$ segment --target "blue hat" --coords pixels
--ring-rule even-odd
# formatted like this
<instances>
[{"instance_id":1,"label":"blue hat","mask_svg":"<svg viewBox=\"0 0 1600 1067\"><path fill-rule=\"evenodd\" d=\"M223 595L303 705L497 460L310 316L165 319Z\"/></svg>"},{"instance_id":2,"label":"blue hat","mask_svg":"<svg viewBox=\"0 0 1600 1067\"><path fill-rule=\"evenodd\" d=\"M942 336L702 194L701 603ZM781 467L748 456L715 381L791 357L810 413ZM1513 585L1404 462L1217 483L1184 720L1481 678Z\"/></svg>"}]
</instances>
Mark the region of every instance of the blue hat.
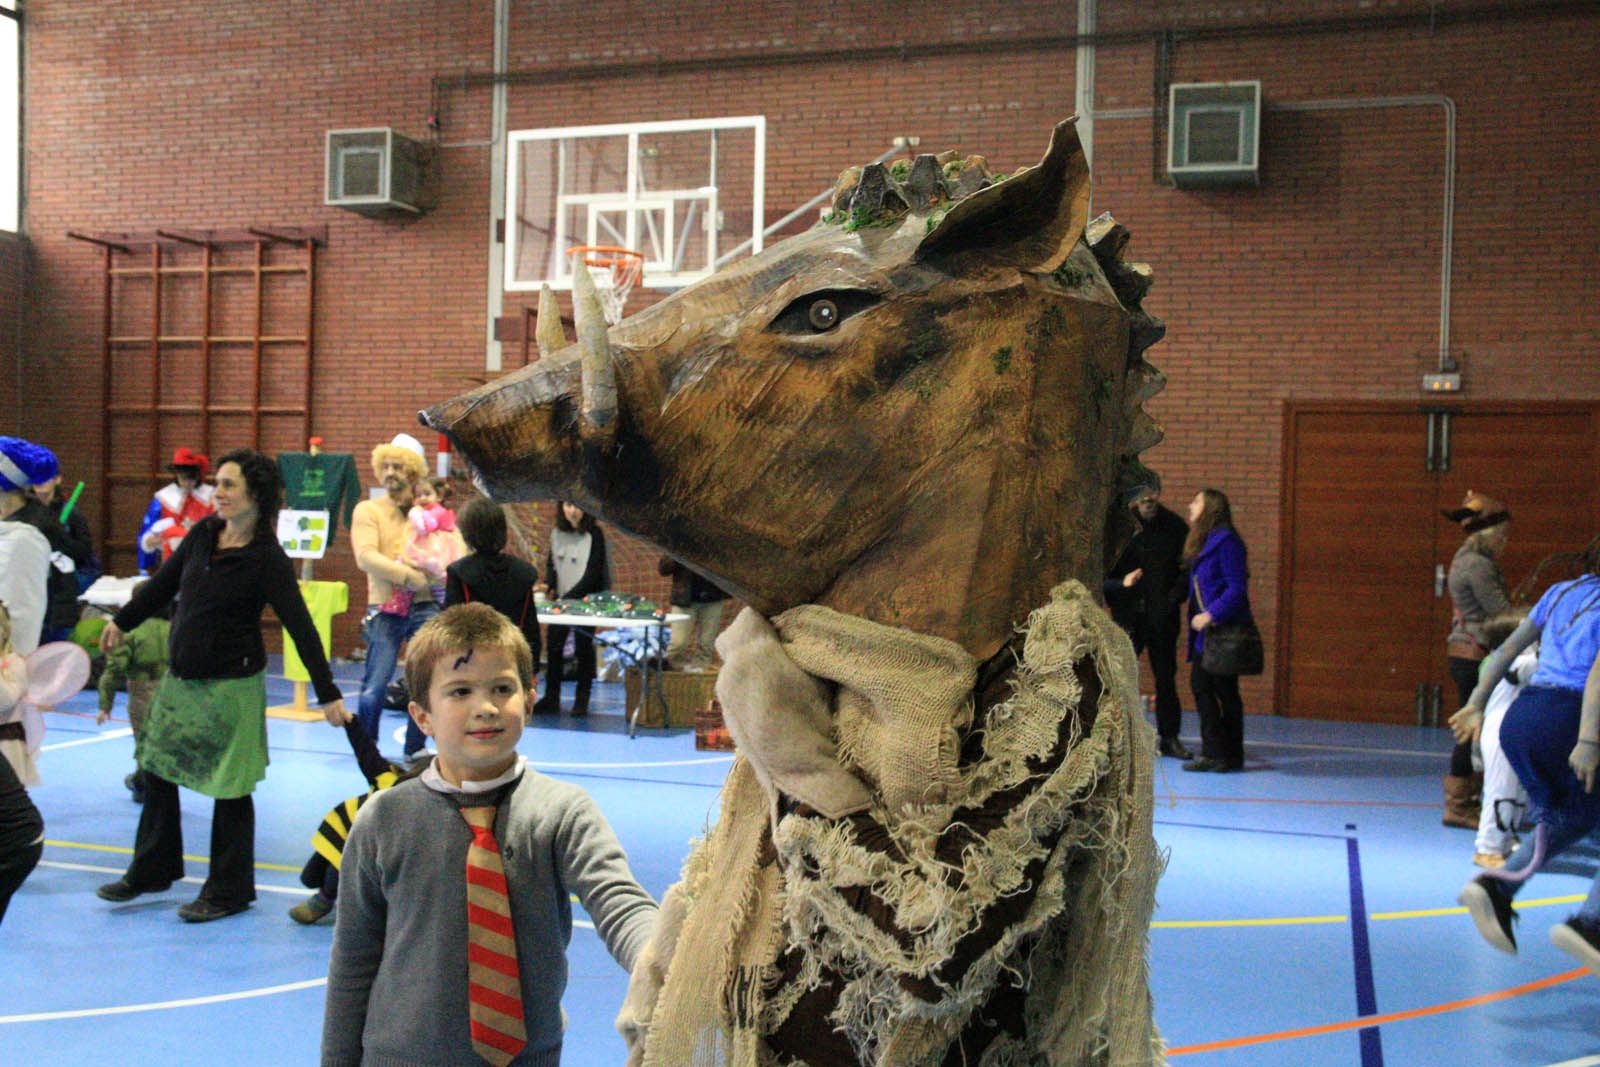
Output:
<instances>
[{"instance_id":1,"label":"blue hat","mask_svg":"<svg viewBox=\"0 0 1600 1067\"><path fill-rule=\"evenodd\" d=\"M16 437L0 436L0 489L22 491L30 486L47 482L59 473L58 459L50 449Z\"/></svg>"}]
</instances>

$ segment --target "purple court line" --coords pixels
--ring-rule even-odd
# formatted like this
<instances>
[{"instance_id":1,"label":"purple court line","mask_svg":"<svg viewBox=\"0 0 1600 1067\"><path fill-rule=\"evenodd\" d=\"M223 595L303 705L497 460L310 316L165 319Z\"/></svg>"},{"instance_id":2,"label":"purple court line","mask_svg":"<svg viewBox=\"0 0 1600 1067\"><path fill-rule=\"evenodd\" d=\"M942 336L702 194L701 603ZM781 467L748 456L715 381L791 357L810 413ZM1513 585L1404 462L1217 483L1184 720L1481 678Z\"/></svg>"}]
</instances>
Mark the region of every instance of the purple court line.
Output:
<instances>
[{"instance_id":1,"label":"purple court line","mask_svg":"<svg viewBox=\"0 0 1600 1067\"><path fill-rule=\"evenodd\" d=\"M1367 1017L1377 1015L1376 994L1358 843L1355 824L1347 824L1347 850L1350 884L1350 926L1352 939L1354 976L1358 1016ZM1361 1067L1384 1067L1380 1029L1375 1025L1359 1030Z\"/></svg>"}]
</instances>

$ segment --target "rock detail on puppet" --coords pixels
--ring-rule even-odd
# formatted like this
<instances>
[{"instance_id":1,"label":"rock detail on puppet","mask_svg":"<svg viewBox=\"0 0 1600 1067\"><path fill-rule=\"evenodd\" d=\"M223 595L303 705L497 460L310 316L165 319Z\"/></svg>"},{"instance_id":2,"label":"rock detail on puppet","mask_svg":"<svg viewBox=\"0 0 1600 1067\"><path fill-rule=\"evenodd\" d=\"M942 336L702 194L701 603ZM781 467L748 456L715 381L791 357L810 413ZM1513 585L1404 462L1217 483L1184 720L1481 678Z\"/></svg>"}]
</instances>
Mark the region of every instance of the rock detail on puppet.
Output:
<instances>
[{"instance_id":1,"label":"rock detail on puppet","mask_svg":"<svg viewBox=\"0 0 1600 1067\"><path fill-rule=\"evenodd\" d=\"M1161 434L1141 407L1164 383L1142 354L1164 331L1140 306L1152 273L1122 258L1129 234L1107 216L1087 221L1089 174L1072 122L1065 122L1038 165L999 177L978 157L935 156L847 170L821 223L608 329L581 275L573 297L579 342L566 344L551 298L540 301L540 362L424 412L496 497L565 498L660 546L752 606L725 635L719 692L739 747L717 826L690 854L618 1020L638 1064L1148 1064L1161 1062L1143 959L1159 864L1150 824L1153 733L1139 714L1132 645L1092 598L1127 521L1118 490L1150 478L1137 459Z\"/></svg>"}]
</instances>

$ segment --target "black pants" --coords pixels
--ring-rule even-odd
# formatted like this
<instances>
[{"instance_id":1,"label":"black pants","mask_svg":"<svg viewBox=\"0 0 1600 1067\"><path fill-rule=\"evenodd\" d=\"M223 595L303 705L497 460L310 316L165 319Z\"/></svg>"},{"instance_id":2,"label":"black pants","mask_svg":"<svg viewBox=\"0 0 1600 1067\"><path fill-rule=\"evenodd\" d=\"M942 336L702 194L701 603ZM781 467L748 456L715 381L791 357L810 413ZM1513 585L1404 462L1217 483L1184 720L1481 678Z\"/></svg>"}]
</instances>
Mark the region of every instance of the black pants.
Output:
<instances>
[{"instance_id":1,"label":"black pants","mask_svg":"<svg viewBox=\"0 0 1600 1067\"><path fill-rule=\"evenodd\" d=\"M1197 659L1192 664L1190 683L1199 716L1202 741L1202 756L1219 760L1231 768L1241 768L1244 762L1243 733L1243 712L1238 677L1233 675L1214 675L1205 671Z\"/></svg>"},{"instance_id":2,"label":"black pants","mask_svg":"<svg viewBox=\"0 0 1600 1067\"><path fill-rule=\"evenodd\" d=\"M43 851L43 842L41 841L0 857L0 921L3 921L10 900L38 863ZM0 759L7 758L0 754Z\"/></svg>"},{"instance_id":3,"label":"black pants","mask_svg":"<svg viewBox=\"0 0 1600 1067\"><path fill-rule=\"evenodd\" d=\"M1181 722L1181 708L1176 681L1177 664L1176 655L1179 626L1175 617L1170 626L1138 626L1130 633L1136 654L1146 653L1156 689L1155 717L1159 736L1164 740L1178 739Z\"/></svg>"},{"instance_id":4,"label":"black pants","mask_svg":"<svg viewBox=\"0 0 1600 1067\"><path fill-rule=\"evenodd\" d=\"M244 905L256 899L253 879L255 822L252 796L215 800L212 820L209 874L198 896L225 907ZM124 877L132 885L143 888L174 882L184 875L181 821L178 786L145 770L143 774L145 799L135 839L134 857Z\"/></svg>"},{"instance_id":5,"label":"black pants","mask_svg":"<svg viewBox=\"0 0 1600 1067\"><path fill-rule=\"evenodd\" d=\"M568 633L572 633L577 667L575 706L586 706L596 672L596 655L591 629L584 627L571 627L551 625L547 627L547 641L546 652L548 663L546 678L546 692L540 703L546 707L555 707L559 705L561 679L564 671L565 646Z\"/></svg>"},{"instance_id":6,"label":"black pants","mask_svg":"<svg viewBox=\"0 0 1600 1067\"><path fill-rule=\"evenodd\" d=\"M1448 660L1449 674L1458 691L1457 709L1466 704L1477 684L1481 660L1450 656ZM1472 744L1468 741L1456 743L1451 754L1450 775L1457 777L1471 777L1474 772L1471 759Z\"/></svg>"}]
</instances>

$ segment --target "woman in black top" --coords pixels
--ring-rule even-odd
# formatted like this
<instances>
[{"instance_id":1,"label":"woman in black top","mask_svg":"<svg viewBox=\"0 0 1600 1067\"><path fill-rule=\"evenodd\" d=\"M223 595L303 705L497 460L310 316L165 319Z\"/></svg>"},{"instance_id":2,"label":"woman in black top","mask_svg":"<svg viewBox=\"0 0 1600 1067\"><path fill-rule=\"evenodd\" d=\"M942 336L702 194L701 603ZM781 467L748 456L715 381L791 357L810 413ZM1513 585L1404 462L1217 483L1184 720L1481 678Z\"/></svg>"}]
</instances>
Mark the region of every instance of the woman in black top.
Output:
<instances>
[{"instance_id":1,"label":"woman in black top","mask_svg":"<svg viewBox=\"0 0 1600 1067\"><path fill-rule=\"evenodd\" d=\"M161 683L135 748L147 795L135 839L133 859L122 878L97 890L101 898L120 903L147 892L162 891L184 874L178 784L215 798L209 875L197 899L179 909L179 916L190 922L210 921L243 911L254 898L254 814L251 794L266 769L265 680L266 651L260 629L261 611L270 603L299 651L329 724L342 726L348 718L290 562L275 538L276 514L282 498L282 481L272 459L248 449L223 456L216 473L215 514L196 525L154 577L143 584L102 633L101 648L108 651L120 645L123 635L177 596L169 643L169 673Z\"/></svg>"},{"instance_id":2,"label":"woman in black top","mask_svg":"<svg viewBox=\"0 0 1600 1067\"><path fill-rule=\"evenodd\" d=\"M467 503L459 516L458 527L472 553L447 567L445 607L470 602L486 603L517 624L529 644L536 665L542 648L534 594L539 582L538 572L530 563L504 553L507 537L507 525L504 511L500 505L484 497L476 497Z\"/></svg>"},{"instance_id":3,"label":"woman in black top","mask_svg":"<svg viewBox=\"0 0 1600 1067\"><path fill-rule=\"evenodd\" d=\"M538 589L561 598L576 599L608 589L611 581L605 540L598 523L579 506L568 502L558 502L556 519L546 563L545 580ZM592 629L551 625L548 632L546 692L534 705L534 714L556 714L559 710L560 685L564 667L564 648L569 630L573 638L578 671L571 715L586 715L596 666Z\"/></svg>"}]
</instances>

